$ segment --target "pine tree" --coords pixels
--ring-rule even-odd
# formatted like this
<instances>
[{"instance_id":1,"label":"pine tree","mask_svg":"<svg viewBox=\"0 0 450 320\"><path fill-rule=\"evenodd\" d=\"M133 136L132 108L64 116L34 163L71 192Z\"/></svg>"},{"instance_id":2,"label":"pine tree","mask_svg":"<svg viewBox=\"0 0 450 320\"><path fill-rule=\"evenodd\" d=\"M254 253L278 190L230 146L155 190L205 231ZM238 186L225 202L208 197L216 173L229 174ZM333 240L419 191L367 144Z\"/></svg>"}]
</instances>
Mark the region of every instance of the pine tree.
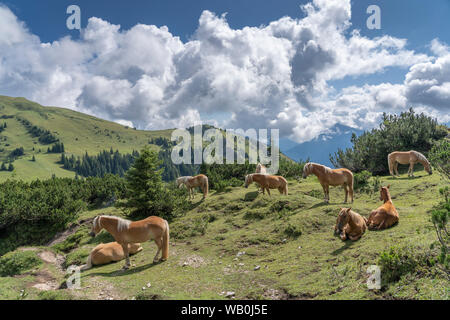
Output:
<instances>
[{"instance_id":1,"label":"pine tree","mask_svg":"<svg viewBox=\"0 0 450 320\"><path fill-rule=\"evenodd\" d=\"M32 157L32 161L35 162L36 161L35 156L34 154Z\"/></svg>"},{"instance_id":2,"label":"pine tree","mask_svg":"<svg viewBox=\"0 0 450 320\"><path fill-rule=\"evenodd\" d=\"M12 163L9 163L8 170L9 172L10 170L10 172L14 170L14 167Z\"/></svg>"},{"instance_id":3,"label":"pine tree","mask_svg":"<svg viewBox=\"0 0 450 320\"><path fill-rule=\"evenodd\" d=\"M125 176L127 183L127 200L122 206L133 210L132 215L137 216L145 217L157 213L158 202L161 198L163 191L163 186L160 167L161 163L156 152L151 150L146 146L141 152L140 156L136 159L132 167L127 172Z\"/></svg>"}]
</instances>

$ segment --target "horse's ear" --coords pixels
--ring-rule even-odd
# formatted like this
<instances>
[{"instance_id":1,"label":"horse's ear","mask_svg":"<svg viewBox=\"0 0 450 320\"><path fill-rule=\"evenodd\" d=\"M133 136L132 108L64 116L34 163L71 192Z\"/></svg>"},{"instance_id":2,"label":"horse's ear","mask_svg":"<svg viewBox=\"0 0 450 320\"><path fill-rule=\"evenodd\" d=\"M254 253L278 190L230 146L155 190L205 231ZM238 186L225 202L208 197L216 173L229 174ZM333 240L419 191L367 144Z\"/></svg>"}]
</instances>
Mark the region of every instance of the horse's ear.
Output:
<instances>
[{"instance_id":1,"label":"horse's ear","mask_svg":"<svg viewBox=\"0 0 450 320\"><path fill-rule=\"evenodd\" d=\"M351 207L349 208L345 211L350 212L351 209L353 209Z\"/></svg>"}]
</instances>

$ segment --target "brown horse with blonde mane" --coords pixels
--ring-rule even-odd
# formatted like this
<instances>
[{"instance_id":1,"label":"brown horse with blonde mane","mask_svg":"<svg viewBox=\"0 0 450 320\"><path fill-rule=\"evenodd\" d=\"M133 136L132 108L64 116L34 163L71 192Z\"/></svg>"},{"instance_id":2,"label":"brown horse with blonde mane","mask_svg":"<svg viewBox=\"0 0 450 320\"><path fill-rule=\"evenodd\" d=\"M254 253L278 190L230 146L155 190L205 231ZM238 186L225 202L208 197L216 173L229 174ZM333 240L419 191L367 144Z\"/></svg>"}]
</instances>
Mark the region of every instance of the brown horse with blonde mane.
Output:
<instances>
[{"instance_id":1,"label":"brown horse with blonde mane","mask_svg":"<svg viewBox=\"0 0 450 320\"><path fill-rule=\"evenodd\" d=\"M340 235L341 240L346 240L348 236L348 238L353 241L359 240L364 233L367 227L366 222L367 224L367 219L363 217L357 213L351 210L351 208L341 208L340 213L339 213L335 227L335 233Z\"/></svg>"},{"instance_id":2,"label":"brown horse with blonde mane","mask_svg":"<svg viewBox=\"0 0 450 320\"><path fill-rule=\"evenodd\" d=\"M88 256L87 263L81 267L81 270L86 270L92 268L93 265L101 265L119 261L125 259L125 254L121 245L117 242L111 242L106 244L102 243L95 247ZM132 243L128 244L128 254L134 254L142 250L140 243Z\"/></svg>"},{"instance_id":3,"label":"brown horse with blonde mane","mask_svg":"<svg viewBox=\"0 0 450 320\"><path fill-rule=\"evenodd\" d=\"M415 163L421 163L424 167L425 171L430 175L432 174L432 169L430 164L428 160L422 153L412 150L411 151L403 152L397 151L393 152L388 155L388 159L389 171L392 176L399 176L398 169L398 164L409 164L408 177L414 177L413 172Z\"/></svg>"},{"instance_id":4,"label":"brown horse with blonde mane","mask_svg":"<svg viewBox=\"0 0 450 320\"><path fill-rule=\"evenodd\" d=\"M109 232L122 247L126 259L126 263L123 269L128 269L130 265L129 254L129 244L134 243L141 243L150 240L154 240L158 248L157 252L152 262L164 261L168 259L169 253L169 226L167 221L159 217L151 216L145 219L134 222L118 217L102 215L94 218L92 229L90 235L95 236L103 229ZM159 254L162 250L162 255L161 259L158 259Z\"/></svg>"},{"instance_id":5,"label":"brown horse with blonde mane","mask_svg":"<svg viewBox=\"0 0 450 320\"><path fill-rule=\"evenodd\" d=\"M304 165L303 172L303 178L307 178L311 174L316 175L323 189L324 193L324 200L327 204L329 201L329 186L336 186L343 185L345 192L345 199L344 203L346 203L349 194L351 198L351 202L353 202L353 173L349 170L345 168L336 169L332 169L323 165L318 164L310 162Z\"/></svg>"},{"instance_id":6,"label":"brown horse with blonde mane","mask_svg":"<svg viewBox=\"0 0 450 320\"><path fill-rule=\"evenodd\" d=\"M384 204L376 209L372 211L368 219L367 224L369 230L378 230L385 229L390 227L399 221L399 215L396 209L393 204L389 191L390 185L386 187L380 187L380 200L384 202Z\"/></svg>"},{"instance_id":7,"label":"brown horse with blonde mane","mask_svg":"<svg viewBox=\"0 0 450 320\"><path fill-rule=\"evenodd\" d=\"M245 188L248 188L249 185L254 182L259 185L262 189L264 195L266 189L270 197L270 189L278 189L281 194L288 195L288 189L287 182L285 178L281 176L277 176L257 173L252 173L254 174L249 174L245 176Z\"/></svg>"},{"instance_id":8,"label":"brown horse with blonde mane","mask_svg":"<svg viewBox=\"0 0 450 320\"><path fill-rule=\"evenodd\" d=\"M200 174L193 177L191 176L186 176L180 177L176 179L177 186L179 187L184 184L187 188L189 192L189 199L194 198L194 188L199 187L200 187L203 193L203 199L205 199L208 194L209 188L208 178L205 174Z\"/></svg>"}]
</instances>

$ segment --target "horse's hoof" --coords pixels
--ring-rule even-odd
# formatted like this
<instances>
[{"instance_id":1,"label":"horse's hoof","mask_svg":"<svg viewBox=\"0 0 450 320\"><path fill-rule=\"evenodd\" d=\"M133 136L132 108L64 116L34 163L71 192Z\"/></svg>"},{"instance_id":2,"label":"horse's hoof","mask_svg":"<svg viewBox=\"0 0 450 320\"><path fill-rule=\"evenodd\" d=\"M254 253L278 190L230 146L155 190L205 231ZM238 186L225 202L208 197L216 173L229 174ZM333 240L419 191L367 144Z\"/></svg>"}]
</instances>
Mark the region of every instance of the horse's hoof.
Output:
<instances>
[{"instance_id":1,"label":"horse's hoof","mask_svg":"<svg viewBox=\"0 0 450 320\"><path fill-rule=\"evenodd\" d=\"M124 271L129 269L129 266L123 266L122 270L124 270Z\"/></svg>"}]
</instances>

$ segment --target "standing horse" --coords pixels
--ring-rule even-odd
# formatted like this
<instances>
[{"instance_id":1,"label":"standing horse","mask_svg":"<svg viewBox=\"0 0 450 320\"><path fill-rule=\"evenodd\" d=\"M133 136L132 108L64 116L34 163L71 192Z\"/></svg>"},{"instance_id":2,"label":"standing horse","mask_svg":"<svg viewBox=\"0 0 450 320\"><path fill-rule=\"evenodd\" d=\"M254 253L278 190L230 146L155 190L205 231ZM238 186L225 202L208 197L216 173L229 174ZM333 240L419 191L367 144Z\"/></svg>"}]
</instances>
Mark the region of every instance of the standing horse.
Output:
<instances>
[{"instance_id":1,"label":"standing horse","mask_svg":"<svg viewBox=\"0 0 450 320\"><path fill-rule=\"evenodd\" d=\"M88 256L87 263L81 267L81 270L86 270L92 268L93 265L100 265L119 261L125 259L125 254L121 245L117 242L111 242L106 244L102 243L95 247ZM132 243L128 244L128 254L134 254L142 250L140 243Z\"/></svg>"},{"instance_id":2,"label":"standing horse","mask_svg":"<svg viewBox=\"0 0 450 320\"><path fill-rule=\"evenodd\" d=\"M368 219L367 224L369 230L376 230L385 229L390 227L399 221L399 215L396 209L393 204L389 191L390 185L386 187L380 187L380 200L384 202L384 204L376 209L372 211Z\"/></svg>"},{"instance_id":3,"label":"standing horse","mask_svg":"<svg viewBox=\"0 0 450 320\"><path fill-rule=\"evenodd\" d=\"M206 175L200 174L193 177L191 176L186 176L180 177L176 179L177 186L179 187L183 184L188 188L189 194L189 199L191 199L191 193L192 195L192 200L194 197L194 188L196 187L200 187L203 193L203 199L205 199L208 194L209 188L208 178Z\"/></svg>"},{"instance_id":4,"label":"standing horse","mask_svg":"<svg viewBox=\"0 0 450 320\"><path fill-rule=\"evenodd\" d=\"M341 208L340 213L339 213L335 227L335 233L340 235L341 240L346 240L348 236L348 238L353 241L360 239L367 227L366 222L367 224L367 219L363 217L357 213L351 210L351 208Z\"/></svg>"},{"instance_id":5,"label":"standing horse","mask_svg":"<svg viewBox=\"0 0 450 320\"><path fill-rule=\"evenodd\" d=\"M266 189L270 197L270 189L278 189L281 194L288 195L288 188L286 179L284 177L280 176L269 175L257 173L252 173L254 174L249 174L245 176L245 188L248 188L249 185L254 182L259 185L262 189L264 195Z\"/></svg>"},{"instance_id":6,"label":"standing horse","mask_svg":"<svg viewBox=\"0 0 450 320\"><path fill-rule=\"evenodd\" d=\"M351 171L345 168L336 169L332 169L328 167L315 163L309 162L304 165L303 172L303 178L307 178L311 174L316 175L319 181L322 186L324 193L324 200L327 204L329 201L329 186L334 186L343 185L345 192L345 199L344 203L346 203L349 195L350 195L352 204L353 202L353 175Z\"/></svg>"},{"instance_id":7,"label":"standing horse","mask_svg":"<svg viewBox=\"0 0 450 320\"><path fill-rule=\"evenodd\" d=\"M162 251L161 261L167 260L169 255L169 226L167 221L159 217L151 216L145 219L134 222L117 217L102 215L96 217L93 221L93 226L90 235L94 236L104 229L109 232L122 247L126 259L126 263L123 269L128 269L130 265L128 244L133 243L140 243L150 240L154 240L158 248L157 252L153 260L154 263L159 261L158 257L160 252Z\"/></svg>"},{"instance_id":8,"label":"standing horse","mask_svg":"<svg viewBox=\"0 0 450 320\"><path fill-rule=\"evenodd\" d=\"M396 151L389 154L388 157L389 172L394 178L394 174L399 177L398 168L398 163L403 164L409 164L408 177L414 177L413 173L414 165L419 162L424 166L424 168L430 176L432 173L432 169L430 164L426 157L422 153L412 150L405 152Z\"/></svg>"}]
</instances>

